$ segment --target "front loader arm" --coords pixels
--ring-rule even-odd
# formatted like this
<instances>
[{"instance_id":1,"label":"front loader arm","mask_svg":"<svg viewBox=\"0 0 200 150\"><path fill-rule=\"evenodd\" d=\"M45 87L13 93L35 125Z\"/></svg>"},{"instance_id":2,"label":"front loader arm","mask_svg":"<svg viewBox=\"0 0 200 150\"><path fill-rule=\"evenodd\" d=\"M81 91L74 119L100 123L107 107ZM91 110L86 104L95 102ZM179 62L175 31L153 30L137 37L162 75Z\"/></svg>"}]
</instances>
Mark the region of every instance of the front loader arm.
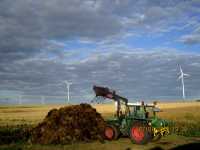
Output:
<instances>
[{"instance_id":1,"label":"front loader arm","mask_svg":"<svg viewBox=\"0 0 200 150\"><path fill-rule=\"evenodd\" d=\"M128 103L128 99L125 98L116 94L115 91L113 91L106 87L93 86L93 89L96 95L96 97L101 96L105 98L106 98L116 101L121 101L125 103L126 105Z\"/></svg>"},{"instance_id":2,"label":"front loader arm","mask_svg":"<svg viewBox=\"0 0 200 150\"><path fill-rule=\"evenodd\" d=\"M125 105L127 108L128 99L125 98L116 94L115 91L113 91L106 87L93 86L93 89L96 95L96 97L101 96L101 97L110 99L116 102L117 104L117 110L116 114L117 112L117 117L120 117L121 104L121 100Z\"/></svg>"}]
</instances>

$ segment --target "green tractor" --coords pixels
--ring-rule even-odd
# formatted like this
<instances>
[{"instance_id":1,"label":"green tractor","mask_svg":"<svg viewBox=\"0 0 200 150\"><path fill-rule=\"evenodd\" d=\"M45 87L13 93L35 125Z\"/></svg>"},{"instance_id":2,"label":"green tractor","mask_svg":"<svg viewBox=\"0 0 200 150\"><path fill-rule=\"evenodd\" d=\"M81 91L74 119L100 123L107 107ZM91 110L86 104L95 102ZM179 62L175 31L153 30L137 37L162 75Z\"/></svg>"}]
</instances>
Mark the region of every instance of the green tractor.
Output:
<instances>
[{"instance_id":1,"label":"green tractor","mask_svg":"<svg viewBox=\"0 0 200 150\"><path fill-rule=\"evenodd\" d=\"M100 87L94 86L93 89L96 95L96 97L101 97L111 99L115 101L116 111L115 117L106 121L107 125L105 129L104 134L105 138L109 140L115 140L119 138L121 136L126 136L130 137L130 138L133 143L140 144L145 144L152 141L156 141L160 139L161 137L169 134L169 122L165 120L161 119L156 116L156 113L160 111L160 109L156 107L156 103L150 104L144 104L144 102L138 103L128 103L128 99L127 99L116 94L115 91L111 91L110 89L104 87Z\"/></svg>"}]
</instances>

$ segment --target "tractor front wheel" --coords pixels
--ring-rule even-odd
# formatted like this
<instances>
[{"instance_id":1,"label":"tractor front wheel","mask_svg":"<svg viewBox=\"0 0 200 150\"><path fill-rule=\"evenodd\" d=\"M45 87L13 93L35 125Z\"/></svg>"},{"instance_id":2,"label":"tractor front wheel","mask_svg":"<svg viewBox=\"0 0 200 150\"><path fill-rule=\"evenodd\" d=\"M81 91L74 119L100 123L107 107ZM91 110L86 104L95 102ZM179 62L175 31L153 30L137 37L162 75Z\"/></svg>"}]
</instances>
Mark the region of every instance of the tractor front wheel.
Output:
<instances>
[{"instance_id":1,"label":"tractor front wheel","mask_svg":"<svg viewBox=\"0 0 200 150\"><path fill-rule=\"evenodd\" d=\"M159 132L156 136L152 135L152 139L151 140L152 142L156 142L160 140L162 137L162 136Z\"/></svg>"},{"instance_id":2,"label":"tractor front wheel","mask_svg":"<svg viewBox=\"0 0 200 150\"><path fill-rule=\"evenodd\" d=\"M148 129L148 125L144 124L146 123L139 122L135 122L135 124L134 122L130 130L130 137L132 142L138 144L144 144L148 143L151 139L150 133L149 133Z\"/></svg>"},{"instance_id":3,"label":"tractor front wheel","mask_svg":"<svg viewBox=\"0 0 200 150\"><path fill-rule=\"evenodd\" d=\"M105 138L108 140L114 140L118 139L119 135L119 131L117 127L113 125L108 125L105 127L104 134Z\"/></svg>"}]
</instances>

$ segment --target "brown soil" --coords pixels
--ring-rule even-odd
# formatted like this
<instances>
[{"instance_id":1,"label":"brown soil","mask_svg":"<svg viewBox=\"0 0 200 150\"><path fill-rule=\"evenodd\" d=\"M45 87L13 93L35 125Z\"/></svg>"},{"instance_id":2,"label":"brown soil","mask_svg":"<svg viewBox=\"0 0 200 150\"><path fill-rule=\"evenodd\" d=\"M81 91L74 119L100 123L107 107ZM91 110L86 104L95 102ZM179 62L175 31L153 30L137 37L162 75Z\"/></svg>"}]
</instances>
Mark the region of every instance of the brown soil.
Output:
<instances>
[{"instance_id":1,"label":"brown soil","mask_svg":"<svg viewBox=\"0 0 200 150\"><path fill-rule=\"evenodd\" d=\"M63 107L59 109L53 109L49 111L43 122L39 123L38 126L33 129L31 139L32 143L47 144L67 144L79 141L86 141L86 142L94 140L103 140L103 134L105 126L105 122L104 120L98 112L88 104L81 104L79 105L75 105Z\"/></svg>"}]
</instances>

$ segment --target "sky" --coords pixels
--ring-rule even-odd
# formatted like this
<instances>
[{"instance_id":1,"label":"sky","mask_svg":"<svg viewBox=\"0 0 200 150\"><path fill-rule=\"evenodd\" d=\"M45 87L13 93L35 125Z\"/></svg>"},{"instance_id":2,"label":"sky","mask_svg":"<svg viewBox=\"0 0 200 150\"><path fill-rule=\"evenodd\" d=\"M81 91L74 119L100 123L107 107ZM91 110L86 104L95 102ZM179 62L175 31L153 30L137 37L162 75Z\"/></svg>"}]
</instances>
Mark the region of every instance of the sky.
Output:
<instances>
[{"instance_id":1,"label":"sky","mask_svg":"<svg viewBox=\"0 0 200 150\"><path fill-rule=\"evenodd\" d=\"M185 78L186 98L200 98L200 0L110 0L22 0L0 0L0 96L24 95L55 96L66 96L66 87L63 81L67 80L73 83L70 90L71 96L80 101L89 101L94 95L91 87L94 85L106 86L116 90L120 94L130 99L181 99L181 82L177 81L179 70L178 65L181 65L185 73L190 74L190 77Z\"/></svg>"}]
</instances>

